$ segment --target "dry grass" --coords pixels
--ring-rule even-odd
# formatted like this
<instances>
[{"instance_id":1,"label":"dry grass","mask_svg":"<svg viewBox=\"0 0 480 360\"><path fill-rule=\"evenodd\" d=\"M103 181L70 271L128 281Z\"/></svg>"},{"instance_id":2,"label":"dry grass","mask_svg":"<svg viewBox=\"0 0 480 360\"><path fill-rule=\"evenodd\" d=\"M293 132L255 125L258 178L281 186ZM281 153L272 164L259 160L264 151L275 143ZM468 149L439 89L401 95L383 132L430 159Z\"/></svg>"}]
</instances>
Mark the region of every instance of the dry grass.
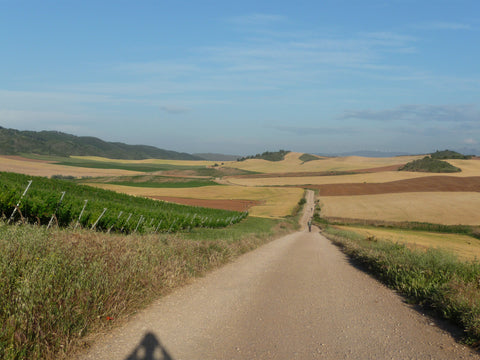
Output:
<instances>
[{"instance_id":1,"label":"dry grass","mask_svg":"<svg viewBox=\"0 0 480 360\"><path fill-rule=\"evenodd\" d=\"M325 196L319 198L322 205L322 217L331 217L391 221L412 221L451 225L461 224L466 225L480 225L480 214L478 210L480 206L480 193L474 192L458 192L454 193L442 192L432 192L428 193L411 193L349 196Z\"/></svg>"},{"instance_id":2,"label":"dry grass","mask_svg":"<svg viewBox=\"0 0 480 360\"><path fill-rule=\"evenodd\" d=\"M323 158L322 160L303 162L299 158L303 153L288 153L283 161L275 162L257 159L252 159L240 162L232 162L225 165L240 169L265 173L298 172L323 171L348 171L402 164L422 157L420 156L395 157L389 158L375 158L355 157Z\"/></svg>"},{"instance_id":3,"label":"dry grass","mask_svg":"<svg viewBox=\"0 0 480 360\"><path fill-rule=\"evenodd\" d=\"M370 228L366 228L351 226L335 226L339 228L352 231L366 237L373 237L378 239L391 241L395 243L399 243L406 244L410 247L418 248L422 249L437 248L452 252L456 255L465 260L474 260L480 258L480 240L474 238L466 235L433 233L422 231L392 229Z\"/></svg>"},{"instance_id":4,"label":"dry grass","mask_svg":"<svg viewBox=\"0 0 480 360\"><path fill-rule=\"evenodd\" d=\"M45 162L33 161L26 161L0 156L0 171L11 172L35 176L44 176L49 177L53 175L73 176L78 178L83 177L117 176L142 174L141 172L113 169L99 169L85 168L70 166L59 165Z\"/></svg>"},{"instance_id":5,"label":"dry grass","mask_svg":"<svg viewBox=\"0 0 480 360\"><path fill-rule=\"evenodd\" d=\"M148 188L134 187L106 184L88 184L106 189L137 196L152 197L165 196L200 199L229 199L252 200L261 201L263 204L252 207L249 212L251 216L266 217L272 217L274 218L287 216L292 214L304 192L302 189L296 188L264 187L258 188L238 186L207 186L199 188Z\"/></svg>"}]
</instances>

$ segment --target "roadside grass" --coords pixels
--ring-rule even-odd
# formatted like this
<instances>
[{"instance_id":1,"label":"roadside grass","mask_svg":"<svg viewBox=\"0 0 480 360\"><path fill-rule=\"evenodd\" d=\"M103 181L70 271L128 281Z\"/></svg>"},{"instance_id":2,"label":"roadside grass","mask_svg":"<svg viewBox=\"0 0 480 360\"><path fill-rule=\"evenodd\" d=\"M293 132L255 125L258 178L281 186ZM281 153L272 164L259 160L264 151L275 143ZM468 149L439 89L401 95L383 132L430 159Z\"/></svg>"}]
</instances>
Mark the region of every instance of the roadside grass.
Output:
<instances>
[{"instance_id":1,"label":"roadside grass","mask_svg":"<svg viewBox=\"0 0 480 360\"><path fill-rule=\"evenodd\" d=\"M466 337L464 341L471 344L478 344L480 340L480 265L478 261L465 262L460 260L450 252L431 248L425 251L410 249L405 245L362 235L354 232L335 228L327 225L324 229L324 234L354 261L387 285L405 295L410 301L430 308L440 315L460 325L465 331Z\"/></svg>"},{"instance_id":2,"label":"roadside grass","mask_svg":"<svg viewBox=\"0 0 480 360\"><path fill-rule=\"evenodd\" d=\"M382 228L370 226L356 226L350 225L338 226L337 224L337 228L353 231L366 237L377 238L403 244L410 248L415 248L421 250L431 248L439 248L451 252L457 256L462 260L476 260L480 259L480 240L469 235L457 233L451 233L431 232L420 230L413 230L389 228Z\"/></svg>"},{"instance_id":3,"label":"roadside grass","mask_svg":"<svg viewBox=\"0 0 480 360\"><path fill-rule=\"evenodd\" d=\"M0 222L0 341L0 358L8 360L15 359L51 359L66 358L81 347L88 346L88 339L102 328L113 326L127 316L157 298L186 283L192 278L203 274L270 240L275 236L292 231L294 221L248 218L240 223L219 231L208 229L196 229L190 233L151 235L130 235L126 236L91 232L86 230L62 230L26 225L7 226L4 222Z\"/></svg>"}]
</instances>

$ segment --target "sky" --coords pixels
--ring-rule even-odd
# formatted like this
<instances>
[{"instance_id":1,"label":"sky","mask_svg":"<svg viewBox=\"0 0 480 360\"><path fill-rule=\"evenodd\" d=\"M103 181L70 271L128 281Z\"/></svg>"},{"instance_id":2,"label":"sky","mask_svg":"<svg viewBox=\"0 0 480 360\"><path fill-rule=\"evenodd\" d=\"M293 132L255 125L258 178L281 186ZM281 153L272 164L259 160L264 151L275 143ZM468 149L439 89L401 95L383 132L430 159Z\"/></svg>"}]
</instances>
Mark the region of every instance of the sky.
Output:
<instances>
[{"instance_id":1,"label":"sky","mask_svg":"<svg viewBox=\"0 0 480 360\"><path fill-rule=\"evenodd\" d=\"M193 153L208 152L243 155L282 149L313 153L332 153L366 150L393 152L422 153L446 149L480 149L480 2L476 0L337 0L255 1L159 0L154 1L94 0L0 0L0 126L22 130L56 130L80 136L96 136L105 140L157 146L164 149Z\"/></svg>"}]
</instances>

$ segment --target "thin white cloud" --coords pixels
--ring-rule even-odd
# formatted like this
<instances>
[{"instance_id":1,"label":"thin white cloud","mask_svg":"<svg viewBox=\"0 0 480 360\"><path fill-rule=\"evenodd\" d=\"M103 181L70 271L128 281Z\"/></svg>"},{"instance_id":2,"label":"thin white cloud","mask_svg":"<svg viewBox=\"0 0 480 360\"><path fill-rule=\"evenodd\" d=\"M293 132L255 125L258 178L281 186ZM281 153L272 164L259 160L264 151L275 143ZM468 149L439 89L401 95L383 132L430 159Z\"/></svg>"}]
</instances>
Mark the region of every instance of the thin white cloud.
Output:
<instances>
[{"instance_id":1,"label":"thin white cloud","mask_svg":"<svg viewBox=\"0 0 480 360\"><path fill-rule=\"evenodd\" d=\"M468 139L464 139L463 143L466 144L471 145L475 145L479 142L476 139L472 138L466 138Z\"/></svg>"},{"instance_id":2,"label":"thin white cloud","mask_svg":"<svg viewBox=\"0 0 480 360\"><path fill-rule=\"evenodd\" d=\"M430 22L426 22L414 25L412 26L415 28L423 30L434 30L432 31L439 30L472 30L473 28L470 24L454 22L434 21Z\"/></svg>"},{"instance_id":3,"label":"thin white cloud","mask_svg":"<svg viewBox=\"0 0 480 360\"><path fill-rule=\"evenodd\" d=\"M335 135L356 134L359 132L357 129L347 128L322 127L316 127L294 126L274 125L270 125L266 127L280 131L301 136L307 136L330 135Z\"/></svg>"},{"instance_id":4,"label":"thin white cloud","mask_svg":"<svg viewBox=\"0 0 480 360\"><path fill-rule=\"evenodd\" d=\"M160 109L165 112L172 114L178 114L185 113L190 111L190 109L186 107L177 106L167 105L162 105L164 106L160 106Z\"/></svg>"},{"instance_id":5,"label":"thin white cloud","mask_svg":"<svg viewBox=\"0 0 480 360\"><path fill-rule=\"evenodd\" d=\"M252 14L234 17L230 18L229 21L230 22L237 25L247 26L256 25L260 25L262 26L285 21L287 19L285 16L276 14L269 14L255 13Z\"/></svg>"},{"instance_id":6,"label":"thin white cloud","mask_svg":"<svg viewBox=\"0 0 480 360\"><path fill-rule=\"evenodd\" d=\"M427 122L440 122L461 123L480 124L480 111L473 105L403 105L395 108L383 110L351 110L346 112L337 118L344 120L350 119L380 121L404 121L424 123Z\"/></svg>"}]
</instances>

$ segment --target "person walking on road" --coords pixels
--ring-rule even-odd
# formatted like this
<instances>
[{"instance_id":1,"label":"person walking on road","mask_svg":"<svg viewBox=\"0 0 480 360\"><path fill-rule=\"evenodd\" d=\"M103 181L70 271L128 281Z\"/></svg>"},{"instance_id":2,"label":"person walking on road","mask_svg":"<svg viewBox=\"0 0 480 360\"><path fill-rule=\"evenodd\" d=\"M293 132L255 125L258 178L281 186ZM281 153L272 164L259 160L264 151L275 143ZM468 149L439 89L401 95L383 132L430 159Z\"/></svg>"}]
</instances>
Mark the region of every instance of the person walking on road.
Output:
<instances>
[{"instance_id":1,"label":"person walking on road","mask_svg":"<svg viewBox=\"0 0 480 360\"><path fill-rule=\"evenodd\" d=\"M313 219L309 219L308 223L308 227L310 233L311 232L312 220Z\"/></svg>"}]
</instances>

